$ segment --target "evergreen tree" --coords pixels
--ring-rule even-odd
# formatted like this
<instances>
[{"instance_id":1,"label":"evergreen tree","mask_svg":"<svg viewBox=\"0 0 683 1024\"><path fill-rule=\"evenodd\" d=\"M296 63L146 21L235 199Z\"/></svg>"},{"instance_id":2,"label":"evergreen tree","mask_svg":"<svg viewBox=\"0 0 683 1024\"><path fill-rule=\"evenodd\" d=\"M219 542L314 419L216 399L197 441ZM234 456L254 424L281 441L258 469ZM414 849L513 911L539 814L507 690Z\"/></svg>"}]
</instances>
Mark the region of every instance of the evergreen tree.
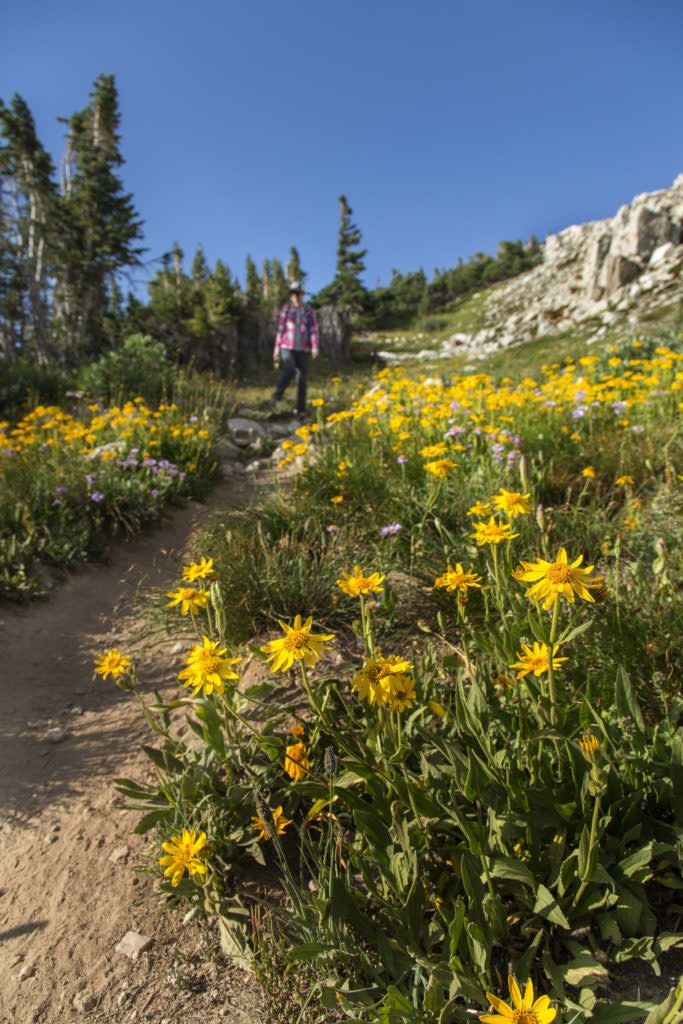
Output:
<instances>
[{"instance_id":1,"label":"evergreen tree","mask_svg":"<svg viewBox=\"0 0 683 1024\"><path fill-rule=\"evenodd\" d=\"M286 269L286 277L289 284L295 281L299 281L304 285L307 276L307 272L303 270L299 252L297 248L293 246L290 249L290 254Z\"/></svg>"},{"instance_id":2,"label":"evergreen tree","mask_svg":"<svg viewBox=\"0 0 683 1024\"><path fill-rule=\"evenodd\" d=\"M55 300L59 322L67 338L80 353L96 354L103 341L101 327L107 301L106 284L122 268L139 264L142 250L136 243L141 237L142 223L136 213L132 197L125 191L117 169L124 163L120 148L118 103L114 75L100 75L95 82L88 107L68 118L68 144L63 171L63 194L64 227L60 234L60 250L56 270Z\"/></svg>"},{"instance_id":3,"label":"evergreen tree","mask_svg":"<svg viewBox=\"0 0 683 1024\"><path fill-rule=\"evenodd\" d=\"M286 302L288 295L288 286L283 267L280 259L274 258L271 265L271 304L279 307Z\"/></svg>"},{"instance_id":4,"label":"evergreen tree","mask_svg":"<svg viewBox=\"0 0 683 1024\"><path fill-rule=\"evenodd\" d=\"M269 305L272 292L272 271L271 262L269 259L265 259L263 265L261 280L261 293L263 302Z\"/></svg>"},{"instance_id":5,"label":"evergreen tree","mask_svg":"<svg viewBox=\"0 0 683 1024\"><path fill-rule=\"evenodd\" d=\"M262 293L262 284L255 262L249 254L246 259L245 278L245 296L247 308L252 309L256 308L260 304Z\"/></svg>"},{"instance_id":6,"label":"evergreen tree","mask_svg":"<svg viewBox=\"0 0 683 1024\"><path fill-rule=\"evenodd\" d=\"M317 297L319 303L332 302L350 309L353 314L358 315L367 307L368 293L361 279L365 266L364 259L368 250L359 248L362 240L362 235L359 229L351 220L353 212L346 197L342 195L339 199L339 208L340 216L335 277L331 285L321 291Z\"/></svg>"},{"instance_id":7,"label":"evergreen tree","mask_svg":"<svg viewBox=\"0 0 683 1024\"><path fill-rule=\"evenodd\" d=\"M54 169L51 159L38 139L32 114L24 99L16 93L7 107L0 100L0 130L4 143L0 153L0 229L2 233L0 281L0 313L3 323L3 350L8 351L20 350L32 355L42 363L47 361L49 306L48 283L52 241L55 235L57 206L57 190L53 179Z\"/></svg>"},{"instance_id":8,"label":"evergreen tree","mask_svg":"<svg viewBox=\"0 0 683 1024\"><path fill-rule=\"evenodd\" d=\"M209 275L209 269L202 246L198 244L193 261L191 271L191 275L195 290L199 290L207 282Z\"/></svg>"}]
</instances>

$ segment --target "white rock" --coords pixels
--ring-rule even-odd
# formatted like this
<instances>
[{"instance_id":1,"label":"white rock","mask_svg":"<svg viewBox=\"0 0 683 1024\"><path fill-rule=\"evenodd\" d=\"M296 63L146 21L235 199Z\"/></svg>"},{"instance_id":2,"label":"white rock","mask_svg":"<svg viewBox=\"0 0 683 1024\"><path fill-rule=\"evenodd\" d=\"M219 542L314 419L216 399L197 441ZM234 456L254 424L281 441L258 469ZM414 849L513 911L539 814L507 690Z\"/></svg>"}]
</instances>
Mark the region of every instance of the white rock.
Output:
<instances>
[{"instance_id":1,"label":"white rock","mask_svg":"<svg viewBox=\"0 0 683 1024\"><path fill-rule=\"evenodd\" d=\"M668 257L674 253L676 246L671 242L666 242L655 249L650 258L648 265L649 269L654 269L662 263L667 261Z\"/></svg>"},{"instance_id":2,"label":"white rock","mask_svg":"<svg viewBox=\"0 0 683 1024\"><path fill-rule=\"evenodd\" d=\"M66 730L59 727L55 727L47 730L46 737L47 741L55 744L63 741L67 735Z\"/></svg>"},{"instance_id":3,"label":"white rock","mask_svg":"<svg viewBox=\"0 0 683 1024\"><path fill-rule=\"evenodd\" d=\"M26 964L19 970L18 977L19 983L35 975L35 965L31 964Z\"/></svg>"},{"instance_id":4,"label":"white rock","mask_svg":"<svg viewBox=\"0 0 683 1024\"><path fill-rule=\"evenodd\" d=\"M110 862L115 863L127 863L130 851L126 845L117 847L113 850L109 858Z\"/></svg>"},{"instance_id":5,"label":"white rock","mask_svg":"<svg viewBox=\"0 0 683 1024\"><path fill-rule=\"evenodd\" d=\"M126 933L122 939L115 947L115 951L128 957L133 960L137 960L141 954L151 947L153 940L152 938L141 934L135 931L131 930Z\"/></svg>"}]
</instances>

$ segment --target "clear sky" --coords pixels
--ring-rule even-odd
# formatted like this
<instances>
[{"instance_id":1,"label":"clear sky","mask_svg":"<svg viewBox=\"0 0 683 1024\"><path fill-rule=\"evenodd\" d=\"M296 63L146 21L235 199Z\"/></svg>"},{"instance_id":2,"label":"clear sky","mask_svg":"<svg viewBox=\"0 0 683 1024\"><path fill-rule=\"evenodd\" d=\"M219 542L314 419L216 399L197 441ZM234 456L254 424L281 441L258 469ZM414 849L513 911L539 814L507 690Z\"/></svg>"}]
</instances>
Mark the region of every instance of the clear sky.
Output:
<instances>
[{"instance_id":1,"label":"clear sky","mask_svg":"<svg viewBox=\"0 0 683 1024\"><path fill-rule=\"evenodd\" d=\"M200 241L211 263L221 256L243 281L244 256L286 258L291 244L298 245L313 291L329 281L334 274L338 194L346 192L368 249L366 284L388 281L392 268L434 270L480 250L494 252L498 239L541 236L573 223L608 216L637 193L668 186L682 169L683 0L386 0L250 0L116 0L5 0L0 26L0 97L21 92L33 111L42 138L57 160L62 152L62 127L55 120L84 106L93 80L101 72L116 74L121 106L125 180L145 221L147 261L155 261L177 239L189 255ZM134 274L139 287L155 264Z\"/></svg>"}]
</instances>

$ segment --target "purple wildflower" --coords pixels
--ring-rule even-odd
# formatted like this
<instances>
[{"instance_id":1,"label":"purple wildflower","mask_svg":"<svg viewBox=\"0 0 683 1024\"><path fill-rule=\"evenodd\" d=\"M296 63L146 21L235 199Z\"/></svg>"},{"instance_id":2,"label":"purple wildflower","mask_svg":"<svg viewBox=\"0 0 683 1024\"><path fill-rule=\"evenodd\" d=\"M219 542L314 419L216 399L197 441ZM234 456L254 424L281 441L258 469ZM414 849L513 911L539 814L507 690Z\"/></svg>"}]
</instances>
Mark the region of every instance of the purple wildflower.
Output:
<instances>
[{"instance_id":1,"label":"purple wildflower","mask_svg":"<svg viewBox=\"0 0 683 1024\"><path fill-rule=\"evenodd\" d=\"M96 490L89 495L92 501L98 504L104 500L105 496L102 492Z\"/></svg>"},{"instance_id":2,"label":"purple wildflower","mask_svg":"<svg viewBox=\"0 0 683 1024\"><path fill-rule=\"evenodd\" d=\"M394 536L402 529L402 525L398 523L392 523L380 528L379 531L381 537L385 538L389 536Z\"/></svg>"},{"instance_id":3,"label":"purple wildflower","mask_svg":"<svg viewBox=\"0 0 683 1024\"><path fill-rule=\"evenodd\" d=\"M55 495L63 495L69 493L69 488L63 485L59 485L55 487Z\"/></svg>"},{"instance_id":4,"label":"purple wildflower","mask_svg":"<svg viewBox=\"0 0 683 1024\"><path fill-rule=\"evenodd\" d=\"M407 456L398 456L396 462L397 460L397 463L402 465L408 462L409 460Z\"/></svg>"}]
</instances>

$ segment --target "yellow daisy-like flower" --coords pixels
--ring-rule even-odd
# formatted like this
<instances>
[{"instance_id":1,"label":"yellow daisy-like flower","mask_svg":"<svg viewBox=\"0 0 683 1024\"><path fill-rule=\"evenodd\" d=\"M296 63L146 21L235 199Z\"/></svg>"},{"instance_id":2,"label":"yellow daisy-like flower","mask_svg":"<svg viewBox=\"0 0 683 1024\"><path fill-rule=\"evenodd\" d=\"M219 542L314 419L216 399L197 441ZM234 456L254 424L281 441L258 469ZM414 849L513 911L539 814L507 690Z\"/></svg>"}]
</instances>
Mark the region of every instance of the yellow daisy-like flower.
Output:
<instances>
[{"instance_id":1,"label":"yellow daisy-like flower","mask_svg":"<svg viewBox=\"0 0 683 1024\"><path fill-rule=\"evenodd\" d=\"M208 868L197 856L206 844L206 835L203 831L198 835L194 830L190 831L183 829L181 837L172 836L169 842L165 842L161 845L168 855L159 858L159 864L165 868L164 875L170 877L173 888L179 885L186 869L192 877L206 875Z\"/></svg>"},{"instance_id":2,"label":"yellow daisy-like flower","mask_svg":"<svg viewBox=\"0 0 683 1024\"><path fill-rule=\"evenodd\" d=\"M132 664L131 657L123 654L116 648L109 649L109 651L98 656L94 660L94 673L101 675L105 680L110 675L114 679L126 674L129 670Z\"/></svg>"},{"instance_id":3,"label":"yellow daisy-like flower","mask_svg":"<svg viewBox=\"0 0 683 1024\"><path fill-rule=\"evenodd\" d=\"M288 825L292 823L292 819L286 819L283 815L283 809L281 805L271 811L274 826L278 835L284 835ZM260 834L256 837L258 841L270 839L268 825L260 815L252 816L252 826Z\"/></svg>"},{"instance_id":4,"label":"yellow daisy-like flower","mask_svg":"<svg viewBox=\"0 0 683 1024\"><path fill-rule=\"evenodd\" d=\"M473 572L464 571L460 563L456 563L455 570L449 562L446 573L435 580L435 588L444 588L450 592L457 590L463 594L467 593L468 588L481 588L480 584L481 576Z\"/></svg>"},{"instance_id":5,"label":"yellow daisy-like flower","mask_svg":"<svg viewBox=\"0 0 683 1024\"><path fill-rule=\"evenodd\" d=\"M303 725L299 723L295 723L291 728L290 733L295 738L299 739L303 738L305 733L305 729Z\"/></svg>"},{"instance_id":6,"label":"yellow daisy-like flower","mask_svg":"<svg viewBox=\"0 0 683 1024\"><path fill-rule=\"evenodd\" d=\"M448 449L444 442L440 442L433 445L427 446L420 450L420 455L425 458L434 459L438 458L440 456L445 455Z\"/></svg>"},{"instance_id":7,"label":"yellow daisy-like flower","mask_svg":"<svg viewBox=\"0 0 683 1024\"><path fill-rule=\"evenodd\" d=\"M184 681L182 685L188 688L192 688L194 697L201 689L207 697L214 692L220 695L224 692L224 681L238 678L237 674L229 667L239 662L241 658L225 658L227 649L219 647L218 643L204 636L202 645L194 645L189 655L185 659L185 663L188 667L179 673L179 679Z\"/></svg>"},{"instance_id":8,"label":"yellow daisy-like flower","mask_svg":"<svg viewBox=\"0 0 683 1024\"><path fill-rule=\"evenodd\" d=\"M416 695L414 680L410 676L401 674L390 674L386 679L386 684L389 691L387 701L392 711L397 711L401 712L406 709L411 707Z\"/></svg>"},{"instance_id":9,"label":"yellow daisy-like flower","mask_svg":"<svg viewBox=\"0 0 683 1024\"><path fill-rule=\"evenodd\" d=\"M548 645L534 641L532 647L522 643L522 651L517 653L519 661L509 665L510 668L518 669L517 680L532 672L537 677L548 671L550 658ZM553 648L552 666L554 670L560 668L561 664L567 661L567 657L556 657L557 644Z\"/></svg>"},{"instance_id":10,"label":"yellow daisy-like flower","mask_svg":"<svg viewBox=\"0 0 683 1024\"><path fill-rule=\"evenodd\" d=\"M590 479L594 479L597 474L595 468L592 466L586 466L582 471L581 475L585 478Z\"/></svg>"},{"instance_id":11,"label":"yellow daisy-like flower","mask_svg":"<svg viewBox=\"0 0 683 1024\"><path fill-rule=\"evenodd\" d=\"M446 458L442 458L424 464L424 471L440 479L449 479L457 467L457 464Z\"/></svg>"},{"instance_id":12,"label":"yellow daisy-like flower","mask_svg":"<svg viewBox=\"0 0 683 1024\"><path fill-rule=\"evenodd\" d=\"M171 592L165 595L173 600L168 602L167 607L179 606L183 616L191 612L195 613L207 606L209 594L205 591L200 591L190 587L181 587L175 592Z\"/></svg>"},{"instance_id":13,"label":"yellow daisy-like flower","mask_svg":"<svg viewBox=\"0 0 683 1024\"><path fill-rule=\"evenodd\" d=\"M326 401L322 398L315 398L311 400L311 407L318 408L323 406Z\"/></svg>"},{"instance_id":14,"label":"yellow daisy-like flower","mask_svg":"<svg viewBox=\"0 0 683 1024\"><path fill-rule=\"evenodd\" d=\"M522 562L513 575L519 582L529 582L533 584L525 593L526 597L543 602L543 607L548 611L561 595L573 604L575 594L584 600L593 603L595 599L590 592L591 588L600 592L604 589L604 578L596 575L591 575L595 566L591 565L580 568L583 558L582 554L570 564L565 549L561 546L553 563L539 558L536 563Z\"/></svg>"},{"instance_id":15,"label":"yellow daisy-like flower","mask_svg":"<svg viewBox=\"0 0 683 1024\"><path fill-rule=\"evenodd\" d=\"M519 492L508 491L501 487L498 494L494 495L492 499L495 510L504 512L509 518L513 519L520 515L526 515L530 514L530 505L529 503L530 493L523 494Z\"/></svg>"},{"instance_id":16,"label":"yellow daisy-like flower","mask_svg":"<svg viewBox=\"0 0 683 1024\"><path fill-rule=\"evenodd\" d=\"M483 1015L478 1019L485 1024L550 1024L554 1019L557 1013L556 1009L550 1007L550 998L545 994L534 1001L533 985L531 979L527 980L523 998L516 980L509 974L508 983L512 1006L508 1006L504 1001L487 991L486 996L496 1013Z\"/></svg>"},{"instance_id":17,"label":"yellow daisy-like flower","mask_svg":"<svg viewBox=\"0 0 683 1024\"><path fill-rule=\"evenodd\" d=\"M618 477L615 482L616 486L621 486L623 487L628 486L632 486L634 483L634 478L627 474Z\"/></svg>"},{"instance_id":18,"label":"yellow daisy-like flower","mask_svg":"<svg viewBox=\"0 0 683 1024\"><path fill-rule=\"evenodd\" d=\"M183 567L182 576L183 581L192 583L199 579L213 579L216 575L213 559L202 556L199 562L191 562L190 565Z\"/></svg>"},{"instance_id":19,"label":"yellow daisy-like flower","mask_svg":"<svg viewBox=\"0 0 683 1024\"><path fill-rule=\"evenodd\" d=\"M352 683L352 692L356 692L361 700L366 700L370 703L384 703L388 701L391 693L390 677L394 675L401 675L410 669L410 662L397 656L384 657L378 654L374 657L366 658L362 668L356 674Z\"/></svg>"},{"instance_id":20,"label":"yellow daisy-like flower","mask_svg":"<svg viewBox=\"0 0 683 1024\"><path fill-rule=\"evenodd\" d=\"M344 502L344 498L343 495L336 495L336 496L331 497L330 502L334 504L340 504Z\"/></svg>"},{"instance_id":21,"label":"yellow daisy-like flower","mask_svg":"<svg viewBox=\"0 0 683 1024\"><path fill-rule=\"evenodd\" d=\"M509 523L502 524L497 522L492 515L487 522L477 522L473 523L475 532L469 536L477 541L478 546L483 546L487 544L498 544L504 541L512 539L520 535L509 532L513 529Z\"/></svg>"},{"instance_id":22,"label":"yellow daisy-like flower","mask_svg":"<svg viewBox=\"0 0 683 1024\"><path fill-rule=\"evenodd\" d=\"M468 511L467 514L473 516L481 517L487 514L490 510L491 506L491 502L481 502L477 501Z\"/></svg>"},{"instance_id":23,"label":"yellow daisy-like flower","mask_svg":"<svg viewBox=\"0 0 683 1024\"><path fill-rule=\"evenodd\" d=\"M284 672L290 669L294 662L303 660L305 664L312 668L321 656L321 652L330 649L325 642L334 638L334 634L315 634L310 632L313 621L311 615L303 624L301 615L296 615L292 627L278 619L285 636L276 640L269 641L260 651L269 655L265 662L272 662L271 671L275 672L280 671Z\"/></svg>"},{"instance_id":24,"label":"yellow daisy-like flower","mask_svg":"<svg viewBox=\"0 0 683 1024\"><path fill-rule=\"evenodd\" d=\"M367 595L376 592L382 592L384 588L380 584L384 581L385 577L377 572L373 573L369 576L365 577L359 564L353 567L352 573L343 573L344 579L338 579L337 584L340 588L347 596L356 597L363 595Z\"/></svg>"},{"instance_id":25,"label":"yellow daisy-like flower","mask_svg":"<svg viewBox=\"0 0 683 1024\"><path fill-rule=\"evenodd\" d=\"M295 781L301 781L309 771L310 765L306 745L302 742L287 746L286 750L285 765L285 772Z\"/></svg>"}]
</instances>

